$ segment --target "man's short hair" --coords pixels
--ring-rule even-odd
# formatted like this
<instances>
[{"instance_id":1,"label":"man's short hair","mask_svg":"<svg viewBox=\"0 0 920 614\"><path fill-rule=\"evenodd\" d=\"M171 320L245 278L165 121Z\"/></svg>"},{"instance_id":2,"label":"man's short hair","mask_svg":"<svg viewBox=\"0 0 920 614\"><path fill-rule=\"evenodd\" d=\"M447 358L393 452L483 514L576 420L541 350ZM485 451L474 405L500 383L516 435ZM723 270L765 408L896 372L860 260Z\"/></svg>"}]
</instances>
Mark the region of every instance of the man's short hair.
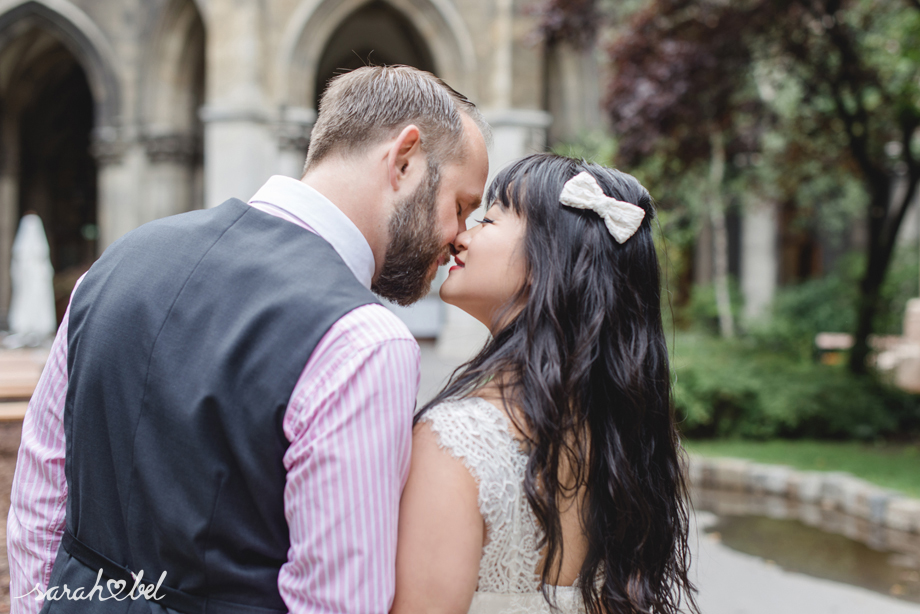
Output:
<instances>
[{"instance_id":1,"label":"man's short hair","mask_svg":"<svg viewBox=\"0 0 920 614\"><path fill-rule=\"evenodd\" d=\"M312 132L304 170L308 170L330 155L350 155L394 136L407 125L415 124L420 130L422 148L436 166L447 160L462 160L465 155L461 112L473 119L488 144L491 135L488 125L472 102L433 74L408 66L395 65L391 66L366 66L341 75L332 80L322 96L317 120Z\"/></svg>"}]
</instances>

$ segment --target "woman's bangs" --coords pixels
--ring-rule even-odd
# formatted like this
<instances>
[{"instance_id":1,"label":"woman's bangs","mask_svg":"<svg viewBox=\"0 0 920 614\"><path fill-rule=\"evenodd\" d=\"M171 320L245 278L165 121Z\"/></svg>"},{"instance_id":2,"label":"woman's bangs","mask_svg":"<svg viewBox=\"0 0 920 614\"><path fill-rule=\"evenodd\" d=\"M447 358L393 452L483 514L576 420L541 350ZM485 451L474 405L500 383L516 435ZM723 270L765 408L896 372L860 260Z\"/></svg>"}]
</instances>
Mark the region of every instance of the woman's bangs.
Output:
<instances>
[{"instance_id":1,"label":"woman's bangs","mask_svg":"<svg viewBox=\"0 0 920 614\"><path fill-rule=\"evenodd\" d=\"M530 176L528 159L524 159L505 168L496 175L489 187L486 194L486 200L488 206L497 205L504 210L509 210L521 217L527 217L524 204L528 180Z\"/></svg>"}]
</instances>

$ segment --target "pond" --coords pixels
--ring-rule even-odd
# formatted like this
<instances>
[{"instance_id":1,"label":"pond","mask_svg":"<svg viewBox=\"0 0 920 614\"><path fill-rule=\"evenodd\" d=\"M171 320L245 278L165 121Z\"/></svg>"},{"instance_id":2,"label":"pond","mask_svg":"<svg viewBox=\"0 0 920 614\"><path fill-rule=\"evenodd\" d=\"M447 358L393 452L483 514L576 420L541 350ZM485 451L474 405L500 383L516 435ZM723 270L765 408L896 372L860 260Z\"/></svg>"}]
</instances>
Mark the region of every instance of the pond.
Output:
<instances>
[{"instance_id":1,"label":"pond","mask_svg":"<svg viewBox=\"0 0 920 614\"><path fill-rule=\"evenodd\" d=\"M903 533L879 527L860 519L816 506L793 502L781 497L755 496L750 494L698 489L693 492L694 506L700 516L705 518L707 511L715 515L700 523L700 527L731 549L759 557L785 570L858 586L914 603L920 603L920 535Z\"/></svg>"}]
</instances>

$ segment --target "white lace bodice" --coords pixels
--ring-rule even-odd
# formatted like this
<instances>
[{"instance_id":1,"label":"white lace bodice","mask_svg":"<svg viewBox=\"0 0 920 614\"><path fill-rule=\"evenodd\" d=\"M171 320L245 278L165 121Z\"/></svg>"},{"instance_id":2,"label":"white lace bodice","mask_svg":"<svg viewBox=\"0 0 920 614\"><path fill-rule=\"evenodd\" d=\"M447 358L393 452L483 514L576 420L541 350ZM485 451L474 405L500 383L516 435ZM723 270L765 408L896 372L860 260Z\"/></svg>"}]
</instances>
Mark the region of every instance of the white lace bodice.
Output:
<instances>
[{"instance_id":1,"label":"white lace bodice","mask_svg":"<svg viewBox=\"0 0 920 614\"><path fill-rule=\"evenodd\" d=\"M550 612L549 608L539 591L540 581L537 572L541 557L538 545L542 537L542 532L526 498L523 485L527 456L512 434L510 422L502 411L478 396L444 402L430 409L422 416L421 421L428 423L437 436L440 447L463 462L479 485L478 504L486 525L486 542L483 548L477 591L470 611L483 614L487 612ZM562 612L578 612L578 589L571 587L557 587L556 598Z\"/></svg>"}]
</instances>

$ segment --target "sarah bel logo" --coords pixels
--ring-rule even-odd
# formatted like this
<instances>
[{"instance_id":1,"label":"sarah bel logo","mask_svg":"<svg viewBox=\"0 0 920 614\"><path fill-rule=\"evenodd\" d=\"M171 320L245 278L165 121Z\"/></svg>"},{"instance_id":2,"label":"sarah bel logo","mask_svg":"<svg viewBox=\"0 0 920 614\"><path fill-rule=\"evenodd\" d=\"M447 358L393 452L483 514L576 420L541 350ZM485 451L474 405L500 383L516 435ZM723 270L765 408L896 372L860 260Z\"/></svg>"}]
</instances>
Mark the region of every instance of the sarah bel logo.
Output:
<instances>
[{"instance_id":1,"label":"sarah bel logo","mask_svg":"<svg viewBox=\"0 0 920 614\"><path fill-rule=\"evenodd\" d=\"M136 600L140 598L157 601L163 599L165 595L157 594L168 572L163 571L157 583L143 583L143 569L136 574L132 573L134 583L130 591L126 594L122 595L127 587L127 582L123 580L108 579L102 584L103 569L99 569L94 585L87 594L85 587L69 588L66 583L62 587L52 586L43 591L38 584L26 594L15 597L17 599L26 597L35 593L34 599L38 601L46 600L53 601L65 600L74 601L93 600L98 590L98 601L106 601L112 598L119 602L127 599ZM108 595L103 594L107 591Z\"/></svg>"}]
</instances>

